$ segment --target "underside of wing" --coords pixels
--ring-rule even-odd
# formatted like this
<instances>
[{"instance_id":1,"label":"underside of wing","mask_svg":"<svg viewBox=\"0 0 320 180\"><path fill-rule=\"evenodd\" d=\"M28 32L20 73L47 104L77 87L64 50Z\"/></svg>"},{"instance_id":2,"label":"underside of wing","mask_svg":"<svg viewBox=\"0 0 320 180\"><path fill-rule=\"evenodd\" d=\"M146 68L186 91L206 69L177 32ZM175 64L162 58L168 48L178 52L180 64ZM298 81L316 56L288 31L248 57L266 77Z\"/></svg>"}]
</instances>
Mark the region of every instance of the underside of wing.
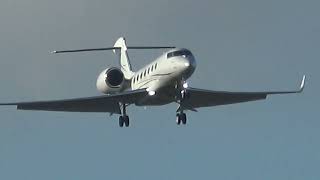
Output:
<instances>
[{"instance_id":1,"label":"underside of wing","mask_svg":"<svg viewBox=\"0 0 320 180\"><path fill-rule=\"evenodd\" d=\"M119 103L131 104L142 98L146 95L146 91L143 89L139 90L123 92L115 95L109 95L90 97L85 98L69 99L50 101L25 102L11 103L4 103L0 105L12 105L17 106L17 109L22 110L33 110L54 111L77 112L106 112L120 114L121 112Z\"/></svg>"},{"instance_id":2,"label":"underside of wing","mask_svg":"<svg viewBox=\"0 0 320 180\"><path fill-rule=\"evenodd\" d=\"M293 91L277 91L255 92L237 92L219 91L215 91L199 89L192 88L186 89L189 94L189 98L185 99L181 104L180 108L188 110L193 110L196 108L222 105L231 104L244 102L253 101L267 99L265 98L269 95L278 94L283 94L300 93L303 91L305 83L305 76L303 76L303 78L301 82L299 90Z\"/></svg>"},{"instance_id":3,"label":"underside of wing","mask_svg":"<svg viewBox=\"0 0 320 180\"><path fill-rule=\"evenodd\" d=\"M231 92L217 91L213 91L191 88L193 89L188 89L188 92L190 97L184 100L182 104L181 104L183 109L193 109L201 107L206 107L222 105L238 103L252 101L265 99L267 96L267 94L261 93L249 93Z\"/></svg>"}]
</instances>

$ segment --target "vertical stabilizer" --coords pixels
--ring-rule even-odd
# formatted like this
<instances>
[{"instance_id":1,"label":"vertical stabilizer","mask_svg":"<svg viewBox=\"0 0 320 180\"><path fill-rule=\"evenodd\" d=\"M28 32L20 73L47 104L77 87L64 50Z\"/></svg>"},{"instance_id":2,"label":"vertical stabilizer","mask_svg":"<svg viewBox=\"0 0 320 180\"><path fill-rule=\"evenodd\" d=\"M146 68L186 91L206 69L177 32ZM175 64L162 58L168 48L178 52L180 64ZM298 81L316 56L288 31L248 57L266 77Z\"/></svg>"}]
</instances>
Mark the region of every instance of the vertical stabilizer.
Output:
<instances>
[{"instance_id":1,"label":"vertical stabilizer","mask_svg":"<svg viewBox=\"0 0 320 180\"><path fill-rule=\"evenodd\" d=\"M126 79L130 79L133 75L134 73L132 71L130 62L129 57L127 51L127 47L125 38L121 37L115 42L114 47L118 47L121 49L116 49L112 51L119 56L121 69L124 74L124 75Z\"/></svg>"}]
</instances>

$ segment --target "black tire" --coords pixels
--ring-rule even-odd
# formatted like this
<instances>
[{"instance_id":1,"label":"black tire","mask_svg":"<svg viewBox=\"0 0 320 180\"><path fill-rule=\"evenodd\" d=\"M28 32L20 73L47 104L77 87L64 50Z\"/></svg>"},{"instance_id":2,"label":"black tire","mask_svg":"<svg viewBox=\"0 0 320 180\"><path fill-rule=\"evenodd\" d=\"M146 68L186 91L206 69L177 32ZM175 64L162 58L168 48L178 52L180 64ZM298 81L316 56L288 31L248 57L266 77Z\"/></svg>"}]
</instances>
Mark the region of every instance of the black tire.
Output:
<instances>
[{"instance_id":1,"label":"black tire","mask_svg":"<svg viewBox=\"0 0 320 180\"><path fill-rule=\"evenodd\" d=\"M180 114L177 114L176 117L176 121L177 125L180 125L181 123L181 118Z\"/></svg>"},{"instance_id":2,"label":"black tire","mask_svg":"<svg viewBox=\"0 0 320 180\"><path fill-rule=\"evenodd\" d=\"M119 126L122 127L123 127L124 123L124 119L123 116L119 116Z\"/></svg>"},{"instance_id":3,"label":"black tire","mask_svg":"<svg viewBox=\"0 0 320 180\"><path fill-rule=\"evenodd\" d=\"M185 125L187 122L187 118L185 113L181 113L180 115L182 123L183 124Z\"/></svg>"},{"instance_id":4,"label":"black tire","mask_svg":"<svg viewBox=\"0 0 320 180\"><path fill-rule=\"evenodd\" d=\"M130 123L129 118L128 116L124 116L123 120L124 118L124 123L126 127L129 127L130 124L129 121Z\"/></svg>"}]
</instances>

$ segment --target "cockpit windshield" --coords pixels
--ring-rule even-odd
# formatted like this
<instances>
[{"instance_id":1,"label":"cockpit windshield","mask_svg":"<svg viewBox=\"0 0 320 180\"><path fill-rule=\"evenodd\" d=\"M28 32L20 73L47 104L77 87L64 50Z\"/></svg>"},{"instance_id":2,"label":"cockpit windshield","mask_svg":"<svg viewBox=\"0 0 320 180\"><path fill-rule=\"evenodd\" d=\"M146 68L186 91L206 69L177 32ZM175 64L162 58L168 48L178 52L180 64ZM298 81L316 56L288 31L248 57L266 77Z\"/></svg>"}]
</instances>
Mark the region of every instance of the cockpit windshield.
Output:
<instances>
[{"instance_id":1,"label":"cockpit windshield","mask_svg":"<svg viewBox=\"0 0 320 180\"><path fill-rule=\"evenodd\" d=\"M188 50L180 50L178 51L174 51L167 54L167 58L175 57L178 56L184 56L185 57L192 56L192 53Z\"/></svg>"}]
</instances>

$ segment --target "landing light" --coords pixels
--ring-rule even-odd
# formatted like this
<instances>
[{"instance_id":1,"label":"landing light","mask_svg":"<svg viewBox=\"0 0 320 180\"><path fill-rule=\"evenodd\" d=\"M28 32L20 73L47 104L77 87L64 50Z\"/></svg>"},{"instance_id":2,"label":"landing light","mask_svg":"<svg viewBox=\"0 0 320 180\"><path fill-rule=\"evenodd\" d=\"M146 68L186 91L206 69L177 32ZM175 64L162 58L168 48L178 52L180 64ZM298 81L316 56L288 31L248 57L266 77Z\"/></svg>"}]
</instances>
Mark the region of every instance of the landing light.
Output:
<instances>
[{"instance_id":1,"label":"landing light","mask_svg":"<svg viewBox=\"0 0 320 180\"><path fill-rule=\"evenodd\" d=\"M148 91L149 96L153 96L157 93L155 91Z\"/></svg>"},{"instance_id":2,"label":"landing light","mask_svg":"<svg viewBox=\"0 0 320 180\"><path fill-rule=\"evenodd\" d=\"M188 88L188 83L186 81L183 85L183 86L185 89Z\"/></svg>"},{"instance_id":3,"label":"landing light","mask_svg":"<svg viewBox=\"0 0 320 180\"><path fill-rule=\"evenodd\" d=\"M190 64L191 63L187 62L183 64L187 67L191 66L190 65Z\"/></svg>"}]
</instances>

